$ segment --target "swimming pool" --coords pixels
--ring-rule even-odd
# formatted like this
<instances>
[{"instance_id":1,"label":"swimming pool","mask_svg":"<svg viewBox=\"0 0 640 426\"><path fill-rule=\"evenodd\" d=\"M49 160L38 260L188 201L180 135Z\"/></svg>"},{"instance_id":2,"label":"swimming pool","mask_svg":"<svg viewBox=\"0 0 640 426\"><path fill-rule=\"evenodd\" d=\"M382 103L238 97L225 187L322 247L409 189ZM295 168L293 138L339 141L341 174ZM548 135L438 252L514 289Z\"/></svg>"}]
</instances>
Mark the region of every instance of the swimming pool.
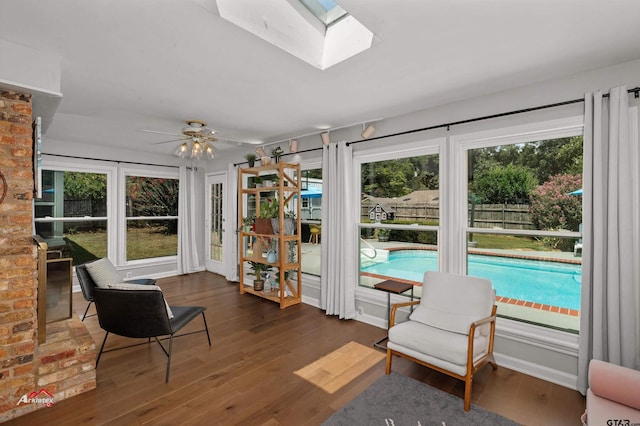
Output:
<instances>
[{"instance_id":1,"label":"swimming pool","mask_svg":"<svg viewBox=\"0 0 640 426\"><path fill-rule=\"evenodd\" d=\"M481 255L468 255L468 275L486 278L491 280L498 296L533 302L576 310L580 310L581 270L581 265L565 263ZM389 252L388 261L368 265L361 268L362 272L422 282L425 270L438 270L437 252L425 250L398 250Z\"/></svg>"}]
</instances>

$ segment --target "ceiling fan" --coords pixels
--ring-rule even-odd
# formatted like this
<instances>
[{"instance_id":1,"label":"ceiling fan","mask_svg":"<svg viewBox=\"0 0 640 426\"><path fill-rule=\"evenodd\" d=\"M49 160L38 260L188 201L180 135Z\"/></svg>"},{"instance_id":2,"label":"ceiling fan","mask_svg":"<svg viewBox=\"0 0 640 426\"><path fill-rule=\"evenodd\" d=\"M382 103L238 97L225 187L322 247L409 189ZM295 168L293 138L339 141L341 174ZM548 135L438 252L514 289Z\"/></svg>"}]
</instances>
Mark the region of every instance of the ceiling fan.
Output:
<instances>
[{"instance_id":1,"label":"ceiling fan","mask_svg":"<svg viewBox=\"0 0 640 426\"><path fill-rule=\"evenodd\" d=\"M216 132L214 129L207 127L207 122L201 120L191 119L185 120L187 126L182 128L181 134L177 134L148 130L141 130L144 132L169 135L179 137L176 139L154 143L159 144L182 141L174 153L181 158L200 159L204 156L209 159L214 159L214 153L213 142L230 143L236 145L254 145L263 143L259 141L240 141L216 137Z\"/></svg>"}]
</instances>

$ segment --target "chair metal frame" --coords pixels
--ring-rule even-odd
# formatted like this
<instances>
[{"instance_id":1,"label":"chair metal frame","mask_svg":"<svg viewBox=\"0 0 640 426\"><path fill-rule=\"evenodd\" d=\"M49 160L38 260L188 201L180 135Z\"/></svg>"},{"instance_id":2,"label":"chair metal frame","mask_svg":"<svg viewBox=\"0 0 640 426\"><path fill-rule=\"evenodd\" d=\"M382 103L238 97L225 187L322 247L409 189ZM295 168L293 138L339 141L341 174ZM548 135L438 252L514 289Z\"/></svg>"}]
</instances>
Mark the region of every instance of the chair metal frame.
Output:
<instances>
[{"instance_id":1,"label":"chair metal frame","mask_svg":"<svg viewBox=\"0 0 640 426\"><path fill-rule=\"evenodd\" d=\"M167 357L167 363L165 377L166 384L169 380L173 343L174 338L202 332L206 333L209 346L211 346L211 340L205 314L206 307L198 306L169 306L175 317L169 320L165 301L161 291L155 290L130 290L95 288L93 294L100 326L106 333L96 359L96 370L103 353L150 343L153 337ZM135 344L104 350L107 339L110 333L129 338L148 338L147 342ZM194 318L201 315L204 325L203 329L178 335L176 333L191 322ZM160 340L169 340L168 349L162 344Z\"/></svg>"}]
</instances>

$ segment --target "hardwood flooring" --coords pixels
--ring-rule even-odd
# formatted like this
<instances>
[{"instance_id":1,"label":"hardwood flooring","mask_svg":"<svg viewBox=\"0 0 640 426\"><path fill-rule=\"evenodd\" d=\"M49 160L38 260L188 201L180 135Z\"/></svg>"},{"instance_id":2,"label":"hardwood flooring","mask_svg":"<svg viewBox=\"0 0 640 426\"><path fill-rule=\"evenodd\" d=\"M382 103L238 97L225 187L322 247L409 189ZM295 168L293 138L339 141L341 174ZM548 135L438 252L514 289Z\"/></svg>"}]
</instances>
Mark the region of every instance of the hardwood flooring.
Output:
<instances>
[{"instance_id":1,"label":"hardwood flooring","mask_svg":"<svg viewBox=\"0 0 640 426\"><path fill-rule=\"evenodd\" d=\"M103 354L97 373L97 389L60 402L9 422L13 425L178 425L318 425L384 374L384 358L331 394L294 373L352 342L368 346L386 334L384 330L356 321L341 321L316 308L302 304L280 310L276 304L249 294L240 295L236 284L228 282L218 275L203 272L158 280L171 305L204 305L213 345L208 347L205 334L199 333L181 337L174 341L170 382L164 383L166 357L155 343ZM581 425L579 418L585 407L584 399L578 392L501 367L495 372L488 366L475 375L472 403L526 425ZM463 409L463 383L400 358L395 357L392 369L460 397L460 409ZM93 316L84 321L98 345L105 334L99 327L97 317ZM80 316L87 305L80 293L73 293L74 312ZM107 348L130 344L132 340L110 335ZM184 331L192 331L202 327L202 319L196 318Z\"/></svg>"}]
</instances>

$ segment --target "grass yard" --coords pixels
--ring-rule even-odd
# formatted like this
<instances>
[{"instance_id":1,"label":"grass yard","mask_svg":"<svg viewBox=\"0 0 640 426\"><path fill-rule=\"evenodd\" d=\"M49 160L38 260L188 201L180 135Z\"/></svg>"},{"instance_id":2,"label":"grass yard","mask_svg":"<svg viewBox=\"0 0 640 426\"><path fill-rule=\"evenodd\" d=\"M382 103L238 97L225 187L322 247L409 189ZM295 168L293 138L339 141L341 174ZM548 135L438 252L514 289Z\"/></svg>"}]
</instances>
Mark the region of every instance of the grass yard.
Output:
<instances>
[{"instance_id":1,"label":"grass yard","mask_svg":"<svg viewBox=\"0 0 640 426\"><path fill-rule=\"evenodd\" d=\"M164 234L161 228L157 227L137 228L130 227L127 231L127 260L135 260L155 257L172 256L177 254L177 234ZM68 255L74 259L74 265L76 265L107 256L107 235L106 231L100 231L96 232L81 232L65 235L67 247L70 252Z\"/></svg>"}]
</instances>

